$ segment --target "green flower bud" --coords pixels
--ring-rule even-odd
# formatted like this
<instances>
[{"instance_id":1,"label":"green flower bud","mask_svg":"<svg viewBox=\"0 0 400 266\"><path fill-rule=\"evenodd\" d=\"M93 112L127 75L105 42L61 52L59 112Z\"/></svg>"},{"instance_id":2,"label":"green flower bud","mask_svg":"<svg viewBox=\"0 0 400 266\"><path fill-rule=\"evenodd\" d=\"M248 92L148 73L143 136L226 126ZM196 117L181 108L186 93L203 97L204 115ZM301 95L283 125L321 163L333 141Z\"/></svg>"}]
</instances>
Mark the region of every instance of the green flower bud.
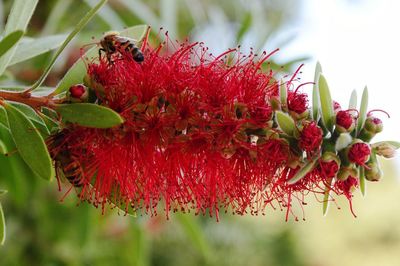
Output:
<instances>
[{"instance_id":1,"label":"green flower bud","mask_svg":"<svg viewBox=\"0 0 400 266\"><path fill-rule=\"evenodd\" d=\"M342 166L339 170L338 175L337 173L337 178L342 181L343 181L347 180L350 176L353 177L357 177L358 175L358 171L354 164L352 164L348 166Z\"/></svg>"},{"instance_id":2,"label":"green flower bud","mask_svg":"<svg viewBox=\"0 0 400 266\"><path fill-rule=\"evenodd\" d=\"M374 150L377 155L382 156L386 158L393 158L396 154L396 150L397 148L393 145L387 142L381 142L376 145L373 145Z\"/></svg>"}]
</instances>

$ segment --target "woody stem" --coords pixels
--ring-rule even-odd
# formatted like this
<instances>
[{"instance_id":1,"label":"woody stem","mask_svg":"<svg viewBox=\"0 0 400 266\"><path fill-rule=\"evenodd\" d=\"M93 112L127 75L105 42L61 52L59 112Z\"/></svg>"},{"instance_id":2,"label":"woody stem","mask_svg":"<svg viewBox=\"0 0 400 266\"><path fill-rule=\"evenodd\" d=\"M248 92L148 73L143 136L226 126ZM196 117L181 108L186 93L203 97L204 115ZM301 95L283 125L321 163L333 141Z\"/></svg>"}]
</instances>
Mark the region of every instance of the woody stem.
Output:
<instances>
[{"instance_id":1,"label":"woody stem","mask_svg":"<svg viewBox=\"0 0 400 266\"><path fill-rule=\"evenodd\" d=\"M0 99L22 103L28 105L34 109L38 109L41 107L45 107L54 108L57 103L61 103L63 101L60 99L54 99L50 96L45 96L41 97L37 96L33 96L29 93L21 92L16 92L4 91L0 90Z\"/></svg>"}]
</instances>

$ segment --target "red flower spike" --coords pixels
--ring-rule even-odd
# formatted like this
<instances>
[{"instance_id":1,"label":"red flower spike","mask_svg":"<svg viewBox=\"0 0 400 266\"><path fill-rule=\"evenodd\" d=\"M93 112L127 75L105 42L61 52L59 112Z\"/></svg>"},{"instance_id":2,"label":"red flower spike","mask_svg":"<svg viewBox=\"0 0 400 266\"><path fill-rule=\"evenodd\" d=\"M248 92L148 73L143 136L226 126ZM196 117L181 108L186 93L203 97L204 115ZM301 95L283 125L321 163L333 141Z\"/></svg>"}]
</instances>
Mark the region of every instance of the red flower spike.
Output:
<instances>
[{"instance_id":1,"label":"red flower spike","mask_svg":"<svg viewBox=\"0 0 400 266\"><path fill-rule=\"evenodd\" d=\"M201 43L175 45L167 39L166 44L153 49L145 42L142 47L145 60L139 64L128 55L112 54L111 62L104 56L96 63L88 63L85 81L96 94L99 103L116 111L124 118L124 125L109 129L95 129L69 124L59 133L49 139L48 144L51 155L60 169L68 172L71 184L79 187L79 197L105 210L106 204L131 207L139 212L157 216L159 202L162 201L167 218L170 212L190 212L218 217L220 210L241 215L248 213L253 215L264 214L266 206L278 207L286 211L286 221L291 214L297 218L292 207L298 204L303 209L305 195L310 193L323 194L327 186L340 195L344 194L351 204L351 189L358 184L351 171L346 172L346 178L340 181L338 173L344 169L335 153L324 152L313 169L294 184L288 184L288 180L294 177L306 160L321 155L323 132L316 122L305 119L309 111L307 94L297 92L305 83L288 92L287 107L290 114L297 120L296 125L302 124L298 141L284 139L273 120L275 107L273 103L279 94L279 87L271 72L261 72L261 64L270 57L270 53L257 61L254 54L245 57L234 48L217 57L212 57ZM347 150L348 160L364 166L370 153L370 147L364 143L355 143ZM336 119L338 125L348 129L355 120L348 111L338 111ZM80 84L70 88L71 97L80 97ZM289 89L300 69L301 65L286 84ZM306 152L308 159L299 153L298 148ZM337 176L336 181L331 186L328 180ZM228 65L226 61L227 57L236 59Z\"/></svg>"}]
</instances>

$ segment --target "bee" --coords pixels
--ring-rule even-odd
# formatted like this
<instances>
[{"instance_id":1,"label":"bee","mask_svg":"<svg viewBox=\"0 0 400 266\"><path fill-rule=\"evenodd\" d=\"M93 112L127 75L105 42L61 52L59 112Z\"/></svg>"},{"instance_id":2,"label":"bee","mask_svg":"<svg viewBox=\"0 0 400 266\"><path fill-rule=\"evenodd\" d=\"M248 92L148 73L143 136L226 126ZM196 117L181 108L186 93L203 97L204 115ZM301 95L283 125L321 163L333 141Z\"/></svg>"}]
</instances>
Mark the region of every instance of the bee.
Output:
<instances>
[{"instance_id":1,"label":"bee","mask_svg":"<svg viewBox=\"0 0 400 266\"><path fill-rule=\"evenodd\" d=\"M59 155L57 159L56 164L57 171L61 172L57 174L59 175L63 175L68 181L71 184L75 187L82 187L82 174L83 170L81 165L77 159L73 157L66 157Z\"/></svg>"},{"instance_id":2,"label":"bee","mask_svg":"<svg viewBox=\"0 0 400 266\"><path fill-rule=\"evenodd\" d=\"M55 163L56 175L58 180L65 178L71 184L75 187L83 187L83 182L82 178L83 170L82 166L77 157L70 154L70 152L66 148L68 147L64 141L64 135L61 131L48 139L47 142L49 148L50 154Z\"/></svg>"},{"instance_id":3,"label":"bee","mask_svg":"<svg viewBox=\"0 0 400 266\"><path fill-rule=\"evenodd\" d=\"M106 55L109 62L112 62L111 57L117 53L121 54L126 53L130 53L135 61L139 63L144 60L144 56L142 52L136 45L134 40L126 37L120 36L118 32L113 31L105 33L103 37L100 42L99 56L100 58L103 51Z\"/></svg>"}]
</instances>

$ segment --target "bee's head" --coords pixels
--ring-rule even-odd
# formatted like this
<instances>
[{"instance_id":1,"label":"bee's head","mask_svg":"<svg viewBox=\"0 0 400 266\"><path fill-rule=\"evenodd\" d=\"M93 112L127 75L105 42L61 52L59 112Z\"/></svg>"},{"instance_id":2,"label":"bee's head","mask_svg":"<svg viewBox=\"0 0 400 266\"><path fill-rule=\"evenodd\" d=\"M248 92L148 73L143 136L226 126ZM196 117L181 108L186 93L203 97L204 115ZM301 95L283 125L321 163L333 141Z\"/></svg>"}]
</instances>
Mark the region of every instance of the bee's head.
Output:
<instances>
[{"instance_id":1,"label":"bee's head","mask_svg":"<svg viewBox=\"0 0 400 266\"><path fill-rule=\"evenodd\" d=\"M120 33L116 31L109 31L105 33L104 32L103 39L112 39L114 37L119 35Z\"/></svg>"}]
</instances>

